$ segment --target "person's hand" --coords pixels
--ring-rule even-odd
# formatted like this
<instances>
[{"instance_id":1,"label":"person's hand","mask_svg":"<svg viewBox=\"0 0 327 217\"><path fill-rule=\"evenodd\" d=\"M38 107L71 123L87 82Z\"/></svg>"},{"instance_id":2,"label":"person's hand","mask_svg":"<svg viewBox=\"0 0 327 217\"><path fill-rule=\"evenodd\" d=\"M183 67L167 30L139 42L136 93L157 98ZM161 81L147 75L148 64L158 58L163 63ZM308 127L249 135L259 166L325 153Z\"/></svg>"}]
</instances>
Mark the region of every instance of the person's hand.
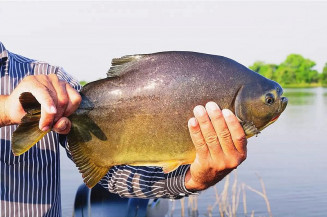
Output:
<instances>
[{"instance_id":1,"label":"person's hand","mask_svg":"<svg viewBox=\"0 0 327 217\"><path fill-rule=\"evenodd\" d=\"M37 100L41 105L41 117L39 123L40 130L45 131L51 129L62 134L66 134L70 131L71 123L67 117L73 113L78 108L81 101L81 97L79 93L66 82L58 79L57 75L53 74L48 75L43 75L29 76L25 77L9 96L6 97L5 104L5 109L7 124L19 124L22 118L26 113L22 107L18 97L24 92L30 92Z\"/></svg>"},{"instance_id":2,"label":"person's hand","mask_svg":"<svg viewBox=\"0 0 327 217\"><path fill-rule=\"evenodd\" d=\"M244 131L235 115L229 110L225 109L221 111L217 104L213 102L207 103L205 108L202 106L196 106L194 109L194 117L189 120L188 125L191 137L196 149L196 157L186 174L185 179L185 188L191 191L196 191L203 190L217 183L246 159L247 151L247 140Z\"/></svg>"}]
</instances>

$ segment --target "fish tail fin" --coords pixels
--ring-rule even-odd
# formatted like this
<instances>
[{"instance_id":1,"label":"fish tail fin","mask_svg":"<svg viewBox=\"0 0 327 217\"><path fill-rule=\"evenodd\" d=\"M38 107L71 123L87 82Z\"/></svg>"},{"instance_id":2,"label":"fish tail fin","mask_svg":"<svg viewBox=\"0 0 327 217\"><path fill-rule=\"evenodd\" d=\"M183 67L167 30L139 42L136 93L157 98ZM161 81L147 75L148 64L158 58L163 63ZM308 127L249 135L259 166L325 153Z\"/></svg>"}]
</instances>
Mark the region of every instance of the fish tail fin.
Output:
<instances>
[{"instance_id":1,"label":"fish tail fin","mask_svg":"<svg viewBox=\"0 0 327 217\"><path fill-rule=\"evenodd\" d=\"M22 118L21 123L13 133L12 138L12 151L15 156L20 155L27 151L35 144L45 135L51 130L45 131L41 131L39 128L39 122L41 115L41 106L32 94L28 92L25 92L20 95L19 99L21 104L23 108L27 114Z\"/></svg>"},{"instance_id":2,"label":"fish tail fin","mask_svg":"<svg viewBox=\"0 0 327 217\"><path fill-rule=\"evenodd\" d=\"M94 186L106 175L110 168L111 167L105 167L98 165L91 159L90 155L90 151L87 146L86 142L92 139L91 133L101 140L105 140L107 139L103 133L99 128L97 130L95 123L90 120L87 115L83 115L79 117L72 115L72 125L70 133L68 135L68 148L71 154L73 160L82 175L84 183L90 188ZM89 130L92 129L92 131Z\"/></svg>"}]
</instances>

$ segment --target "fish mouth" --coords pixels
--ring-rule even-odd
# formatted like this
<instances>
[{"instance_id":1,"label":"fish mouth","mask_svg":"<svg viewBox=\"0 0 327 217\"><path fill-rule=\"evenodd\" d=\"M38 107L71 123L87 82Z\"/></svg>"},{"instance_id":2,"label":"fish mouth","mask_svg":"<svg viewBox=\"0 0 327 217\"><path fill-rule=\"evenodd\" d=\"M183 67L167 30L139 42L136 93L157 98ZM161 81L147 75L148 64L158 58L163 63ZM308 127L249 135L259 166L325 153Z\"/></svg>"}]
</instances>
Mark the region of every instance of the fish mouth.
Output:
<instances>
[{"instance_id":1,"label":"fish mouth","mask_svg":"<svg viewBox=\"0 0 327 217\"><path fill-rule=\"evenodd\" d=\"M288 98L285 97L281 97L281 105L279 110L281 110L278 112L282 113L285 109L288 103Z\"/></svg>"},{"instance_id":2,"label":"fish mouth","mask_svg":"<svg viewBox=\"0 0 327 217\"><path fill-rule=\"evenodd\" d=\"M288 103L288 99L285 97L281 97L281 104L278 110L278 114L271 119L265 127L269 126L270 125L276 121L280 116L281 114L285 109Z\"/></svg>"},{"instance_id":3,"label":"fish mouth","mask_svg":"<svg viewBox=\"0 0 327 217\"><path fill-rule=\"evenodd\" d=\"M279 118L281 114L279 114L277 115L269 121L268 125L272 124L273 123Z\"/></svg>"},{"instance_id":4,"label":"fish mouth","mask_svg":"<svg viewBox=\"0 0 327 217\"><path fill-rule=\"evenodd\" d=\"M261 130L262 130L272 124L276 121L278 121L276 120L280 117L281 113L279 113L279 114L272 118L265 126L260 129Z\"/></svg>"},{"instance_id":5,"label":"fish mouth","mask_svg":"<svg viewBox=\"0 0 327 217\"><path fill-rule=\"evenodd\" d=\"M276 115L274 118L272 118L270 122L274 122L279 118L281 114Z\"/></svg>"},{"instance_id":6,"label":"fish mouth","mask_svg":"<svg viewBox=\"0 0 327 217\"><path fill-rule=\"evenodd\" d=\"M277 112L279 113L271 119L261 130L267 127L275 122L279 118L281 114L285 109L288 103L288 99L285 97L281 97L281 104Z\"/></svg>"}]
</instances>

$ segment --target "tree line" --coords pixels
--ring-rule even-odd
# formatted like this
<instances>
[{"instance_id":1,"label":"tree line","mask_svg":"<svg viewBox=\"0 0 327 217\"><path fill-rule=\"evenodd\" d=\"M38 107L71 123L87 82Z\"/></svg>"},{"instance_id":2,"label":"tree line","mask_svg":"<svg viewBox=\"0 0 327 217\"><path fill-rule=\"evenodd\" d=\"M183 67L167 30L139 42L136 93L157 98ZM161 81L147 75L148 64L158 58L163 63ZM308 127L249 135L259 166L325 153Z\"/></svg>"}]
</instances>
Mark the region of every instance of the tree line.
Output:
<instances>
[{"instance_id":1,"label":"tree line","mask_svg":"<svg viewBox=\"0 0 327 217\"><path fill-rule=\"evenodd\" d=\"M321 73L314 69L316 63L312 60L305 58L301 55L297 54L291 54L287 56L286 60L279 64L266 63L262 61L256 61L253 65L249 66L249 68L265 77L275 81L285 87L294 87L327 86L327 61ZM88 82L84 81L80 81L81 85L83 86Z\"/></svg>"},{"instance_id":2,"label":"tree line","mask_svg":"<svg viewBox=\"0 0 327 217\"><path fill-rule=\"evenodd\" d=\"M327 86L327 62L323 69L320 73L315 69L316 63L312 60L305 58L298 54L291 54L287 56L286 60L279 64L274 64L266 63L261 61L257 61L251 66L249 68L258 73L270 79L275 81L284 86L304 87L305 86Z\"/></svg>"}]
</instances>

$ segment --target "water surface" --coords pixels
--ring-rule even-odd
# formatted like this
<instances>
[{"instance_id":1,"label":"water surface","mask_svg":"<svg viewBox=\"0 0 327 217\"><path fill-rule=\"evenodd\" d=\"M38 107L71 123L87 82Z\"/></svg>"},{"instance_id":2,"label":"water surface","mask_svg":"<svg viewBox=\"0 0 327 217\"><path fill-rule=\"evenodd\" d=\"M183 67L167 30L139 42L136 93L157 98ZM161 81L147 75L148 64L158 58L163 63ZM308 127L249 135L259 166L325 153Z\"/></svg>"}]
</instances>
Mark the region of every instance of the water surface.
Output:
<instances>
[{"instance_id":1,"label":"water surface","mask_svg":"<svg viewBox=\"0 0 327 217\"><path fill-rule=\"evenodd\" d=\"M277 216L302 217L327 216L327 190L326 186L327 182L327 144L326 140L327 132L327 89L323 88L318 88L306 89L286 89L285 94L289 99L289 103L285 111L277 121L262 132L258 137L250 138L248 142L248 158L238 169L238 179L239 183L243 182L251 186L256 189L261 190L260 183L255 173L260 175L264 181L273 216ZM67 158L64 152L62 152L62 157L61 169L63 216L72 216L74 196L78 187L82 182L81 177L73 163ZM247 209L249 214L253 209L256 216L268 216L266 205L263 199L259 196L251 191L247 191ZM215 202L215 194L213 188L209 189L201 193L198 198L198 216L208 216L208 206ZM181 211L180 202L176 202L173 216L181 216ZM239 216L244 216L242 202L241 199L237 212ZM219 192L223 189L224 180L216 186ZM212 216L220 216L217 207L213 209ZM233 180L233 173L231 177L231 185Z\"/></svg>"}]
</instances>

